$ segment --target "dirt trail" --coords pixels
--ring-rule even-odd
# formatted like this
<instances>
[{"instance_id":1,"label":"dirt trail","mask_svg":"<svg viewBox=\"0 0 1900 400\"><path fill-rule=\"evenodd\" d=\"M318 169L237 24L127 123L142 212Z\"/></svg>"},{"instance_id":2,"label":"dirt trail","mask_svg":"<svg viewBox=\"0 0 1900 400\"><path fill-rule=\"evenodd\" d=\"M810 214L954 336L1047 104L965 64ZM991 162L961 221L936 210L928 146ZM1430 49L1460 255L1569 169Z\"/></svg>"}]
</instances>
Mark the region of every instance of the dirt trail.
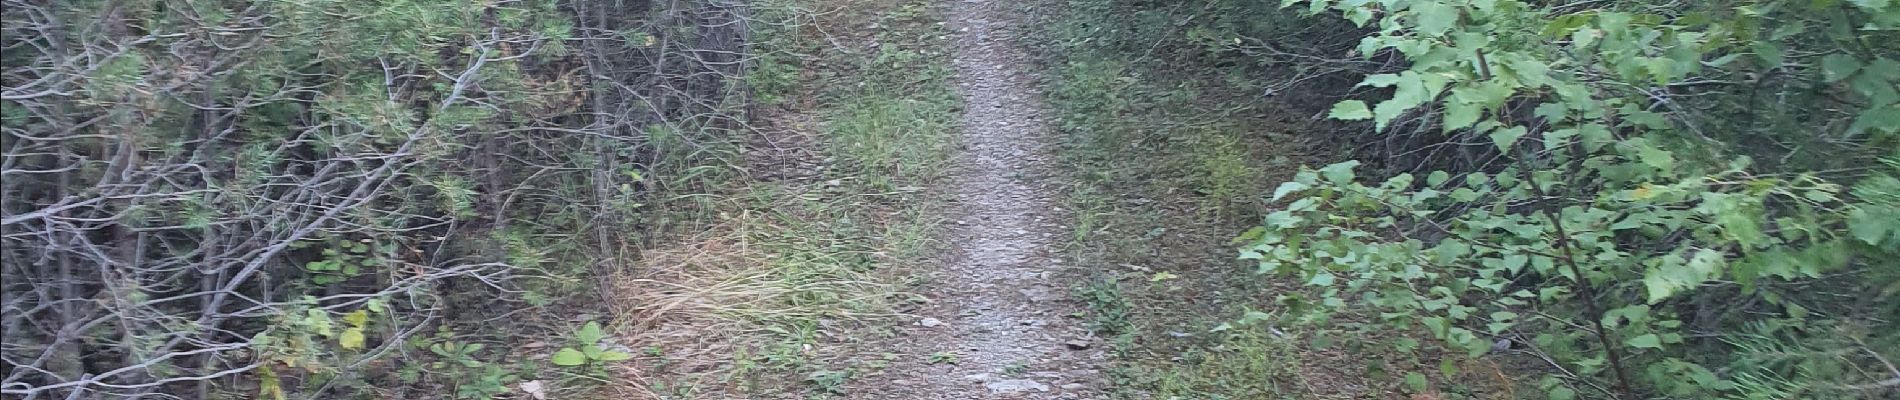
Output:
<instances>
[{"instance_id":1,"label":"dirt trail","mask_svg":"<svg viewBox=\"0 0 1900 400\"><path fill-rule=\"evenodd\" d=\"M1066 217L1056 201L1058 173L1051 165L1050 134L1040 92L1024 51L1015 44L1017 23L1010 1L955 0L948 20L955 32L958 89L965 102L961 140L963 145L947 189L957 199L947 216L953 221L947 239L953 248L925 290L933 301L887 350L908 356L888 370L888 375L850 397L864 399L1092 399L1101 388L1100 369L1107 355L1075 316L1084 308L1069 298L1068 268L1058 264L1055 245L1066 233Z\"/></svg>"}]
</instances>

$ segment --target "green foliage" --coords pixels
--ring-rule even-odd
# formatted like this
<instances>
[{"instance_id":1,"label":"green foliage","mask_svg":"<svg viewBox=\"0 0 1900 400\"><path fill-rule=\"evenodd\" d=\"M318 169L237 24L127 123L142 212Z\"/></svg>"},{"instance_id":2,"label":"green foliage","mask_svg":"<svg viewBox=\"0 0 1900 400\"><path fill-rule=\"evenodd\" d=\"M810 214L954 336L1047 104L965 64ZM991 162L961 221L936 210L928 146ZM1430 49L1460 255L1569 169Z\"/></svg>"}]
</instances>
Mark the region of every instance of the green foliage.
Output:
<instances>
[{"instance_id":1,"label":"green foliage","mask_svg":"<svg viewBox=\"0 0 1900 400\"><path fill-rule=\"evenodd\" d=\"M1061 133L1059 153L1074 187L1064 208L1074 216L1074 234L1064 246L1065 262L1086 267L1090 276L1078 283L1071 294L1090 309L1079 317L1104 340L1115 365L1108 370L1110 398L1263 399L1319 397L1304 381L1302 365L1336 364L1299 350L1296 341L1273 336L1266 325L1208 333L1258 293L1273 290L1257 280L1231 279L1230 231L1251 224L1263 207L1254 194L1271 189L1303 130L1281 116L1293 116L1278 99L1262 98L1282 79L1301 79L1251 68L1277 62L1244 60L1236 40L1236 33L1312 31L1295 19L1273 20L1259 12L1273 7L1250 1L1178 1L1077 0L1059 3L1026 2L1023 12L1045 35L1026 42L1043 44L1051 82L1048 96ZM1344 376L1355 388L1373 380Z\"/></svg>"},{"instance_id":2,"label":"green foliage","mask_svg":"<svg viewBox=\"0 0 1900 400\"><path fill-rule=\"evenodd\" d=\"M363 274L365 270L374 271L385 263L388 246L380 246L369 243L373 239L346 240L335 238L323 238L300 241L291 245L292 248L305 248L313 246L324 246L319 252L319 257L304 264L304 269L311 284L321 286L340 283Z\"/></svg>"},{"instance_id":3,"label":"green foliage","mask_svg":"<svg viewBox=\"0 0 1900 400\"><path fill-rule=\"evenodd\" d=\"M719 321L712 324L686 324L686 330L713 326L734 328L731 367L710 371L661 371L682 380L665 386L705 390L683 398L733 398L780 397L799 392L810 398L830 398L845 392L853 379L900 356L892 354L880 360L838 361L841 345L861 339L839 330L870 316L889 315L900 302L923 301L903 289L921 277L907 272L936 253L941 198L921 188L942 176L952 150L958 106L944 43L944 27L926 11L937 3L913 0L900 2L860 2L842 9L814 12L805 1L767 1L748 4L766 21L760 51L760 70L749 71L754 96L770 96L790 109L762 113L760 140L771 142L748 153L745 185L726 199L703 203L718 222L711 229L732 245L718 248L710 264L698 255L679 266L683 273L655 289L697 308L670 312ZM855 40L830 36L846 26L855 32L874 21L876 48L859 52ZM703 339L681 338L697 348ZM700 351L682 357L705 357ZM695 231L692 241L706 238Z\"/></svg>"},{"instance_id":4,"label":"green foliage","mask_svg":"<svg viewBox=\"0 0 1900 400\"><path fill-rule=\"evenodd\" d=\"M1140 386L1153 388L1157 398L1210 399L1282 399L1311 398L1300 395L1311 392L1300 372L1298 351L1304 350L1291 339L1273 337L1266 330L1253 328L1225 330L1213 333L1216 345L1184 351L1170 368L1130 373Z\"/></svg>"},{"instance_id":5,"label":"green foliage","mask_svg":"<svg viewBox=\"0 0 1900 400\"><path fill-rule=\"evenodd\" d=\"M806 381L823 393L832 394L843 394L845 391L845 386L854 373L850 370L817 370L807 374Z\"/></svg>"},{"instance_id":6,"label":"green foliage","mask_svg":"<svg viewBox=\"0 0 1900 400\"><path fill-rule=\"evenodd\" d=\"M921 101L917 99L880 94L861 97L840 106L825 119L833 122L827 131L835 135L834 152L844 157L845 167L864 172L863 178L873 180L870 187L890 191L898 187L891 182L916 180L943 169L949 143L948 136L940 133L952 131L954 116L947 108L953 103L945 101Z\"/></svg>"},{"instance_id":7,"label":"green foliage","mask_svg":"<svg viewBox=\"0 0 1900 400\"><path fill-rule=\"evenodd\" d=\"M325 370L333 368L332 361L361 354L369 343L370 337L386 327L372 323L371 316L386 317L389 309L379 300L372 300L363 307L343 314L311 306L317 303L315 298L306 296L298 302L300 311L288 313L282 317L281 330L259 333L251 338L250 344L260 350L260 359L290 367L311 370Z\"/></svg>"},{"instance_id":8,"label":"green foliage","mask_svg":"<svg viewBox=\"0 0 1900 400\"><path fill-rule=\"evenodd\" d=\"M453 389L445 392L452 393L454 398L482 400L491 399L510 391L509 387L522 379L523 371L489 361L494 355L485 344L462 341L450 330L441 327L433 336L415 336L407 345L417 350L424 350L435 359L426 363L414 363L405 365L397 371L395 379L405 385L441 384Z\"/></svg>"},{"instance_id":9,"label":"green foliage","mask_svg":"<svg viewBox=\"0 0 1900 400\"><path fill-rule=\"evenodd\" d=\"M1375 129L1399 135L1398 126L1436 126L1450 138L1490 149L1500 161L1480 170L1440 170L1367 179L1356 160L1303 171L1271 194L1284 205L1243 237L1242 258L1257 261L1259 273L1291 276L1312 289L1280 298L1306 322L1329 323L1345 312L1369 329L1418 330L1471 357L1488 354L1499 338L1521 343L1561 367L1560 385L1540 385L1555 399L1590 391L1617 397L1832 398L1887 390L1881 362L1892 349L1835 341L1833 351L1867 355L1800 367L1755 361L1757 348L1714 342L1708 334L1752 330L1749 335L1807 342L1845 332L1853 341L1890 342L1892 333L1822 326L1872 326L1891 331L1895 308L1838 299L1859 297L1894 301L1893 193L1900 169L1892 160L1900 125L1892 123L1900 68L1894 68L1900 11L1881 2L1856 3L1757 1L1665 11L1630 1L1588 9L1513 1L1385 0L1381 1L1292 1L1378 30L1359 43L1359 54L1399 56L1410 63L1403 72L1367 75L1359 85L1390 90L1372 107L1360 100L1340 101L1329 114L1339 120L1373 120ZM1776 120L1757 108L1768 100L1808 115L1769 115L1813 123L1813 129L1781 130L1732 124L1736 119ZM1757 139L1793 145L1768 151L1750 144ZM1768 99L1776 96L1811 99L1824 107ZM1830 168L1852 165L1856 173L1844 174Z\"/></svg>"},{"instance_id":10,"label":"green foliage","mask_svg":"<svg viewBox=\"0 0 1900 400\"><path fill-rule=\"evenodd\" d=\"M1091 311L1089 317L1089 328L1096 332L1107 335L1125 333L1129 327L1129 301L1123 296L1120 286L1111 279L1098 279L1076 290L1076 296L1089 306Z\"/></svg>"},{"instance_id":11,"label":"green foliage","mask_svg":"<svg viewBox=\"0 0 1900 400\"><path fill-rule=\"evenodd\" d=\"M930 354L925 361L930 364L957 364L959 357L955 352L949 351L943 351Z\"/></svg>"},{"instance_id":12,"label":"green foliage","mask_svg":"<svg viewBox=\"0 0 1900 400\"><path fill-rule=\"evenodd\" d=\"M0 103L0 144L7 168L0 204L6 232L0 284L8 303L6 357L11 364L47 366L6 374L6 397L224 397L242 393L274 398L499 396L520 373L500 344L532 333L529 324L487 324L496 313L588 300L600 280L581 278L610 270L641 240L699 220L703 207L681 207L734 180L739 134L737 78L746 69L744 8L710 1L580 3L569 1L369 0L155 1L8 3L4 10L4 99ZM434 328L481 332L487 345L434 339L420 347L409 341ZM575 346L593 364L625 353L591 350Z\"/></svg>"},{"instance_id":13,"label":"green foliage","mask_svg":"<svg viewBox=\"0 0 1900 400\"><path fill-rule=\"evenodd\" d=\"M828 150L840 158L839 165L854 176L866 180L867 189L880 192L900 191L900 187L912 187L935 178L946 168L951 153L959 103L948 81L953 73L939 43L927 38L939 37L941 26L927 25L880 35L880 46L874 53L842 60L857 67L857 83L829 89L840 100L824 105L822 115L826 128ZM882 25L923 25L922 15L895 10L879 19ZM903 9L920 8L922 3L905 3Z\"/></svg>"},{"instance_id":14,"label":"green foliage","mask_svg":"<svg viewBox=\"0 0 1900 400\"><path fill-rule=\"evenodd\" d=\"M564 367L576 367L584 370L597 371L607 363L623 361L632 359L632 354L624 351L610 349L603 347L602 340L606 338L605 333L597 322L589 321L572 334L573 346L561 348L551 356L550 361L553 365Z\"/></svg>"}]
</instances>

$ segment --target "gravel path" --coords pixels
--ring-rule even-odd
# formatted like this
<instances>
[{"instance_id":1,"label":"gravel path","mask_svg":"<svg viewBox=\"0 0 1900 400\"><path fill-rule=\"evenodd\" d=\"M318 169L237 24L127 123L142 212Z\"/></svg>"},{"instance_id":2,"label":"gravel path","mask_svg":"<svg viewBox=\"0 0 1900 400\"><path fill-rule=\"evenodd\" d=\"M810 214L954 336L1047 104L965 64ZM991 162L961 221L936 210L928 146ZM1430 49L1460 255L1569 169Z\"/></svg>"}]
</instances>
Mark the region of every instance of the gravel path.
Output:
<instances>
[{"instance_id":1,"label":"gravel path","mask_svg":"<svg viewBox=\"0 0 1900 400\"><path fill-rule=\"evenodd\" d=\"M1071 276L1058 262L1055 245L1067 234L1066 216L1056 199L1059 175L1051 165L1050 133L1039 88L1024 51L1017 46L1012 2L1004 0L954 0L949 22L956 31L955 61L959 90L965 104L959 154L947 189L957 201L948 215L954 221L947 238L954 247L925 290L933 300L886 350L908 356L891 367L881 379L853 392L853 399L1094 399L1102 388L1100 369L1107 355L1075 316L1085 308L1070 298Z\"/></svg>"}]
</instances>

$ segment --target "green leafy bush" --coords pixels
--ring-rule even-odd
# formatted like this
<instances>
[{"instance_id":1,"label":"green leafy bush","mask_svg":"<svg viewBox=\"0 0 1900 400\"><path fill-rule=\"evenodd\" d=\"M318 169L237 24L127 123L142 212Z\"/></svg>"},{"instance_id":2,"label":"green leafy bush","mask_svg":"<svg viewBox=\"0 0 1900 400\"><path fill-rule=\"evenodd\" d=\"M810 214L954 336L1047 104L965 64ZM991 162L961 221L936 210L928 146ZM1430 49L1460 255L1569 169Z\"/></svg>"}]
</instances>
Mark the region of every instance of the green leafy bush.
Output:
<instances>
[{"instance_id":1,"label":"green leafy bush","mask_svg":"<svg viewBox=\"0 0 1900 400\"><path fill-rule=\"evenodd\" d=\"M590 321L575 332L573 337L575 346L562 348L552 355L550 362L555 365L565 367L592 367L597 369L605 363L629 360L633 356L627 352L603 348L601 342L606 336L597 322Z\"/></svg>"},{"instance_id":2,"label":"green leafy bush","mask_svg":"<svg viewBox=\"0 0 1900 400\"><path fill-rule=\"evenodd\" d=\"M0 8L0 171L0 322L6 333L0 394L9 398L172 397L211 398L494 397L521 373L500 344L539 332L533 323L492 324L496 314L555 304L595 295L594 280L580 277L610 270L642 236L662 234L679 220L643 206L688 197L655 193L704 193L726 176L742 130L734 120L745 57L746 8L721 1L627 2L419 0L93 0L42 2L8 0ZM484 344L436 340L429 346L407 345L439 328L483 332Z\"/></svg>"},{"instance_id":3,"label":"green leafy bush","mask_svg":"<svg viewBox=\"0 0 1900 400\"><path fill-rule=\"evenodd\" d=\"M1292 275L1314 289L1280 297L1307 322L1331 322L1348 313L1367 329L1419 330L1472 357L1509 349L1534 354L1548 367L1535 384L1557 399L1583 395L1619 398L1847 398L1891 394L1900 378L1888 361L1900 342L1892 322L1900 315L1894 192L1900 171L1900 45L1900 6L1881 1L1755 1L1670 8L1642 0L1555 5L1503 0L1287 1L1376 30L1356 50L1369 57L1397 57L1409 63L1401 72L1368 75L1358 85L1385 90L1380 101L1345 100L1332 107L1331 118L1368 121L1386 135L1439 135L1443 143L1485 161L1463 168L1362 178L1361 162L1349 161L1304 171L1271 194L1285 205L1244 236L1243 258L1258 260L1260 273Z\"/></svg>"}]
</instances>

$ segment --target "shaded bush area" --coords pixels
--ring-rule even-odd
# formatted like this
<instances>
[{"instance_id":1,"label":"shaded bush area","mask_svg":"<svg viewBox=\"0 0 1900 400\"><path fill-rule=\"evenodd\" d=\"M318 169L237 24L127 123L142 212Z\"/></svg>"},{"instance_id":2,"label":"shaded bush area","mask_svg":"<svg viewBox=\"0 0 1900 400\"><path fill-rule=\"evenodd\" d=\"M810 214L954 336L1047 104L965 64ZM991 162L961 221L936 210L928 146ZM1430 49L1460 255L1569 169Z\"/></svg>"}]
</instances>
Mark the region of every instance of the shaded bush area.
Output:
<instances>
[{"instance_id":1,"label":"shaded bush area","mask_svg":"<svg viewBox=\"0 0 1900 400\"><path fill-rule=\"evenodd\" d=\"M725 1L458 0L68 1L6 0L3 13L0 137L4 178L0 264L0 323L4 323L0 391L10 398L196 397L201 398L489 398L530 379L549 390L588 385L599 361L623 357L594 346L588 358L545 364L538 358L555 349L516 348L517 335L570 336L573 314L542 318L544 307L571 307L593 296L591 274L615 271L633 243L690 220L662 194L707 191L732 170L751 90L735 78L748 74L752 12L745 3Z\"/></svg>"},{"instance_id":2,"label":"shaded bush area","mask_svg":"<svg viewBox=\"0 0 1900 400\"><path fill-rule=\"evenodd\" d=\"M1408 373L1404 389L1419 395L1487 397L1499 392L1534 398L1885 398L1900 388L1893 320L1900 317L1895 257L1900 166L1899 6L1885 2L1758 1L1684 4L1656 2L1385 1L1167 2L1067 1L1075 34L1065 46L1191 68L1181 74L1213 75L1261 88L1259 97L1297 97L1280 110L1334 122L1300 132L1307 151L1337 164L1308 170L1257 198L1268 207L1258 229L1243 234L1242 255L1258 274L1288 277L1305 289L1273 293L1276 318L1247 322L1361 331L1377 345L1407 353L1440 347L1517 370L1510 388L1490 388L1458 372L1460 363L1448 361L1439 373ZM1112 133L1086 123L1085 139ZM1088 113L1107 121L1122 114ZM1077 100L1114 103L1113 97Z\"/></svg>"},{"instance_id":3,"label":"shaded bush area","mask_svg":"<svg viewBox=\"0 0 1900 400\"><path fill-rule=\"evenodd\" d=\"M1276 280L1236 278L1232 236L1254 225L1268 208L1259 195L1290 176L1303 160L1349 138L1320 135L1338 129L1337 123L1309 118L1351 89L1358 69L1377 65L1334 66L1303 56L1271 57L1238 49L1234 40L1215 40L1214 32L1254 29L1310 38L1282 50L1324 52L1317 48L1352 45L1354 30L1350 25L1301 23L1297 14L1270 21L1272 7L1233 2L1038 1L1024 13L1039 17L1039 51L1052 79L1049 97L1062 131L1060 153L1074 183L1064 206L1076 214L1075 232L1064 250L1065 259L1090 271L1091 281L1075 289L1090 308L1089 327L1107 338L1117 362L1104 373L1113 383L1112 398L1252 399L1257 398L1348 398L1381 392L1389 379L1379 370L1411 368L1413 361L1395 354L1376 357L1323 350L1309 341L1345 336L1327 332L1235 325L1237 315L1268 316L1273 295L1290 286Z\"/></svg>"}]
</instances>

